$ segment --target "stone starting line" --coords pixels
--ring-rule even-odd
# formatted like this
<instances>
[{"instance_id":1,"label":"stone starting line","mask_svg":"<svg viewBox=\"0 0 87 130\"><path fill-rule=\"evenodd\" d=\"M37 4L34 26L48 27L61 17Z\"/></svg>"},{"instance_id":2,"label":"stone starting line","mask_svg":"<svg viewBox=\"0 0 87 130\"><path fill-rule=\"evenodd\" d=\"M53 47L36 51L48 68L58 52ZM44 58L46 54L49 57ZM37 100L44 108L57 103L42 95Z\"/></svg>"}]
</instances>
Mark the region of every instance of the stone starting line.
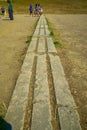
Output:
<instances>
[{"instance_id":1,"label":"stone starting line","mask_svg":"<svg viewBox=\"0 0 87 130\"><path fill-rule=\"evenodd\" d=\"M22 66L20 75L19 76L16 83L15 90L14 90L12 98L9 105L5 119L12 125L12 130L82 130L80 124L80 120L79 115L76 109L76 105L72 95L70 91L68 83L65 77L64 71L59 57L58 55L52 39L50 36L50 32L48 28L47 22L45 18L46 17L42 15L39 20L32 38L28 48L27 53Z\"/></svg>"}]
</instances>

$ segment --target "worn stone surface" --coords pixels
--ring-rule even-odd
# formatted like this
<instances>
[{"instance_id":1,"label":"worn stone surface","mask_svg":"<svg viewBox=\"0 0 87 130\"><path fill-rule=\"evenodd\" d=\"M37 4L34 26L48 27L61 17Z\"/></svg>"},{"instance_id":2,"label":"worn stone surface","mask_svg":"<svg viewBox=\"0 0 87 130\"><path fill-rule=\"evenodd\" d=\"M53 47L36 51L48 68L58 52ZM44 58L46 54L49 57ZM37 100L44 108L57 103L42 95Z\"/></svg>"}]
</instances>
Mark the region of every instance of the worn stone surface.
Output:
<instances>
[{"instance_id":1,"label":"worn stone surface","mask_svg":"<svg viewBox=\"0 0 87 130\"><path fill-rule=\"evenodd\" d=\"M50 55L51 66L52 70L54 83L55 89L56 94L57 102L59 105L59 106L63 105L61 106L66 106L75 107L76 106L73 98L70 92L68 83L65 78L64 72L61 64L59 61L59 60L58 56L54 56Z\"/></svg>"},{"instance_id":2,"label":"worn stone surface","mask_svg":"<svg viewBox=\"0 0 87 130\"><path fill-rule=\"evenodd\" d=\"M44 34L44 29L41 28L40 31L40 36L44 36L45 32Z\"/></svg>"},{"instance_id":3,"label":"worn stone surface","mask_svg":"<svg viewBox=\"0 0 87 130\"><path fill-rule=\"evenodd\" d=\"M33 35L34 36L38 36L39 34L39 29L36 29Z\"/></svg>"},{"instance_id":4,"label":"worn stone surface","mask_svg":"<svg viewBox=\"0 0 87 130\"><path fill-rule=\"evenodd\" d=\"M79 120L80 122L77 111L73 108L71 107L59 107L58 111L59 113L60 124L61 130L82 130L80 124L80 123Z\"/></svg>"},{"instance_id":5,"label":"worn stone surface","mask_svg":"<svg viewBox=\"0 0 87 130\"><path fill-rule=\"evenodd\" d=\"M43 38L39 38L38 45L38 52L45 52L46 48L45 50L45 38L41 37Z\"/></svg>"},{"instance_id":6,"label":"worn stone surface","mask_svg":"<svg viewBox=\"0 0 87 130\"><path fill-rule=\"evenodd\" d=\"M6 119L7 120L12 124L13 130L23 130L24 121L25 113L25 108L26 108L30 84L30 80L31 76L33 63L34 58L37 54L37 60L36 69L36 73L33 72L33 75L35 75L34 92L34 96L32 104L33 104L32 119L31 130L50 130L54 129L52 123L51 117L55 118L52 111L51 105L52 103L50 99L53 98L57 101L57 110L59 117L60 126L61 130L81 130L80 123L79 124L80 119L78 114L76 110L76 105L70 91L68 83L65 78L65 76L63 68L61 64L60 59L57 54L56 50L53 44L53 40L49 37L50 32L48 29L46 21L44 16L42 15L39 20L35 31L29 46L23 65L21 71L21 73L17 81L11 102L7 112ZM53 83L53 84L48 85L48 74L46 57L49 57L50 61L49 60L51 66L50 70L52 74L50 81L51 79ZM49 86L51 91L51 87L55 87L54 88L55 97L49 93ZM37 45L37 50L36 48Z\"/></svg>"},{"instance_id":7,"label":"worn stone surface","mask_svg":"<svg viewBox=\"0 0 87 130\"><path fill-rule=\"evenodd\" d=\"M32 39L29 46L27 53L30 52L31 52L35 51L37 42L37 38L32 38Z\"/></svg>"},{"instance_id":8,"label":"worn stone surface","mask_svg":"<svg viewBox=\"0 0 87 130\"><path fill-rule=\"evenodd\" d=\"M60 61L58 56L54 56L50 55L51 66L52 70L53 77L55 90L57 102L58 104L58 111L59 115L60 123L61 130L81 130L80 123L80 121L79 123L80 119L76 109L76 105L70 91L68 83L65 78L63 69Z\"/></svg>"},{"instance_id":9,"label":"worn stone surface","mask_svg":"<svg viewBox=\"0 0 87 130\"><path fill-rule=\"evenodd\" d=\"M47 41L48 52L52 52L57 53L55 46L54 46L52 38L49 38L48 36Z\"/></svg>"},{"instance_id":10,"label":"worn stone surface","mask_svg":"<svg viewBox=\"0 0 87 130\"><path fill-rule=\"evenodd\" d=\"M44 24L40 26L42 27L40 28L44 28Z\"/></svg>"},{"instance_id":11,"label":"worn stone surface","mask_svg":"<svg viewBox=\"0 0 87 130\"><path fill-rule=\"evenodd\" d=\"M49 36L50 34L50 32L47 27L46 29L45 32L46 30L46 35Z\"/></svg>"},{"instance_id":12,"label":"worn stone surface","mask_svg":"<svg viewBox=\"0 0 87 130\"><path fill-rule=\"evenodd\" d=\"M10 104L8 109L7 112L5 119L10 123L11 123L13 130L21 130L23 129L24 121L25 114L26 108L28 97L29 86L31 74L32 72L32 67L33 63L34 55L31 55L27 57L27 54L26 57L22 67L22 71L18 78L15 88ZM27 62L28 61L30 62Z\"/></svg>"},{"instance_id":13,"label":"worn stone surface","mask_svg":"<svg viewBox=\"0 0 87 130\"><path fill-rule=\"evenodd\" d=\"M23 64L21 69L21 73L26 72L26 73L30 72L30 71L32 68L34 56L34 54L30 53L31 54L27 53Z\"/></svg>"},{"instance_id":14,"label":"worn stone surface","mask_svg":"<svg viewBox=\"0 0 87 130\"><path fill-rule=\"evenodd\" d=\"M49 54L51 64L52 70L55 76L56 75L59 77L57 78L65 76L65 74L62 66L61 63L59 56L55 55Z\"/></svg>"},{"instance_id":15,"label":"worn stone surface","mask_svg":"<svg viewBox=\"0 0 87 130\"><path fill-rule=\"evenodd\" d=\"M31 130L49 130L53 129L51 127L51 122L50 124L51 119L50 114L50 108L49 93L49 89L47 77L46 59L46 55L42 55L38 57L37 65L36 74L36 80L35 84L34 97L33 111L32 126Z\"/></svg>"},{"instance_id":16,"label":"worn stone surface","mask_svg":"<svg viewBox=\"0 0 87 130\"><path fill-rule=\"evenodd\" d=\"M45 24L44 27L45 25L45 29L48 29L48 25Z\"/></svg>"},{"instance_id":17,"label":"worn stone surface","mask_svg":"<svg viewBox=\"0 0 87 130\"><path fill-rule=\"evenodd\" d=\"M36 29L40 29L40 25L39 23L36 27Z\"/></svg>"}]
</instances>

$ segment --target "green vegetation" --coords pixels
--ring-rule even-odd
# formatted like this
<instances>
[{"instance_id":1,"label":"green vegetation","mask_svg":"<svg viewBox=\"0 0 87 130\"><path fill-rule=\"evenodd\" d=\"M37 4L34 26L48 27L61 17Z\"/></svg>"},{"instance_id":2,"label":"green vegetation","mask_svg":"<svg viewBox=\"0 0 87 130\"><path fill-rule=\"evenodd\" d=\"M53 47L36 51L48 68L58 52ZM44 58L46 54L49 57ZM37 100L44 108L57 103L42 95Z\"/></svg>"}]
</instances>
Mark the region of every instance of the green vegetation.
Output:
<instances>
[{"instance_id":1,"label":"green vegetation","mask_svg":"<svg viewBox=\"0 0 87 130\"><path fill-rule=\"evenodd\" d=\"M47 19L46 17L46 19L48 26L48 27L50 31L50 36L52 37L54 45L57 47L62 48L63 46L58 39L58 37L54 34L53 30L54 31L52 27L51 28L51 24Z\"/></svg>"},{"instance_id":2,"label":"green vegetation","mask_svg":"<svg viewBox=\"0 0 87 130\"><path fill-rule=\"evenodd\" d=\"M7 109L4 103L2 104L0 104L0 116L3 117L4 117Z\"/></svg>"},{"instance_id":3,"label":"green vegetation","mask_svg":"<svg viewBox=\"0 0 87 130\"><path fill-rule=\"evenodd\" d=\"M29 0L11 0L13 4L14 12L17 13L28 13L28 8L30 3L34 4L33 5L33 7L36 3L40 3L44 10L44 13L87 13L87 0L51 0L53 1L47 0L31 0L33 1ZM0 0L0 6L3 5L5 5L7 8L7 2L4 0Z\"/></svg>"},{"instance_id":4,"label":"green vegetation","mask_svg":"<svg viewBox=\"0 0 87 130\"><path fill-rule=\"evenodd\" d=\"M58 41L54 41L55 46L58 47L62 48L62 44Z\"/></svg>"},{"instance_id":5,"label":"green vegetation","mask_svg":"<svg viewBox=\"0 0 87 130\"><path fill-rule=\"evenodd\" d=\"M26 43L29 44L32 38L32 36L27 36L27 38Z\"/></svg>"},{"instance_id":6,"label":"green vegetation","mask_svg":"<svg viewBox=\"0 0 87 130\"><path fill-rule=\"evenodd\" d=\"M54 34L51 30L50 35L51 36L55 35Z\"/></svg>"},{"instance_id":7,"label":"green vegetation","mask_svg":"<svg viewBox=\"0 0 87 130\"><path fill-rule=\"evenodd\" d=\"M29 44L31 42L32 36L34 32L34 30L33 31L33 32L31 36L27 36L26 44ZM35 25L34 24L34 28L35 29L39 20L39 18L38 18Z\"/></svg>"}]
</instances>

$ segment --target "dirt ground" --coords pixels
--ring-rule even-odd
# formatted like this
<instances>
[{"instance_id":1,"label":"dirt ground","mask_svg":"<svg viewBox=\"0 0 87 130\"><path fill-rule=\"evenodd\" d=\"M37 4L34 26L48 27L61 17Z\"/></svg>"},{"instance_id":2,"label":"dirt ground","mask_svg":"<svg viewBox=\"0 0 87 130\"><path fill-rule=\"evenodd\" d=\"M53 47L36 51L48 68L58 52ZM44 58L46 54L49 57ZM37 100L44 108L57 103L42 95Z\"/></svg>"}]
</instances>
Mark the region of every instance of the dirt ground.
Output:
<instances>
[{"instance_id":1,"label":"dirt ground","mask_svg":"<svg viewBox=\"0 0 87 130\"><path fill-rule=\"evenodd\" d=\"M50 26L53 32L54 32L55 38L57 40L62 44L62 48L57 47L58 53L59 55L65 72L67 80L68 80L71 92L74 98L77 105L77 109L80 115L82 129L85 130L87 130L87 21L87 15L46 15L47 18L50 23Z\"/></svg>"},{"instance_id":2,"label":"dirt ground","mask_svg":"<svg viewBox=\"0 0 87 130\"><path fill-rule=\"evenodd\" d=\"M77 109L80 115L81 123L83 130L87 130L87 15L46 15L56 39L60 41L62 45L62 48L57 48L62 64L63 65L67 80L68 80L71 92L74 98L77 105ZM13 92L16 81L17 78L20 72L21 67L28 45L26 42L28 36L31 36L33 31L34 31L34 26L36 22L37 18L35 17L31 17L27 15L15 15L15 19L14 21L10 21L5 18L1 18L0 21L0 115L5 115L6 110Z\"/></svg>"},{"instance_id":3,"label":"dirt ground","mask_svg":"<svg viewBox=\"0 0 87 130\"><path fill-rule=\"evenodd\" d=\"M15 15L14 17L14 21L9 21L7 17L9 16L7 16L0 18L0 115L3 115L4 117L7 108L15 86L16 80L20 72L21 66L27 50L28 45L29 44L25 42L29 40L28 39L32 34L34 30L36 22L38 18L34 17L30 17L29 15Z\"/></svg>"}]
</instances>

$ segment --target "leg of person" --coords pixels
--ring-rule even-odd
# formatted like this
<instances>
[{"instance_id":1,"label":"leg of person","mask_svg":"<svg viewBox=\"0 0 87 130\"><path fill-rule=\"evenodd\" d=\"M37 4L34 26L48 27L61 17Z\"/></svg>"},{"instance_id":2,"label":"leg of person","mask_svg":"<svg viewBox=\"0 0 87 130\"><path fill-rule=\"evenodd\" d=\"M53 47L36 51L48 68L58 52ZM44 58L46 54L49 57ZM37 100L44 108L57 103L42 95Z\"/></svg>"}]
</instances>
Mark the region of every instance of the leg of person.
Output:
<instances>
[{"instance_id":1,"label":"leg of person","mask_svg":"<svg viewBox=\"0 0 87 130\"><path fill-rule=\"evenodd\" d=\"M11 20L15 19L13 17L13 12L10 12L10 20Z\"/></svg>"}]
</instances>

